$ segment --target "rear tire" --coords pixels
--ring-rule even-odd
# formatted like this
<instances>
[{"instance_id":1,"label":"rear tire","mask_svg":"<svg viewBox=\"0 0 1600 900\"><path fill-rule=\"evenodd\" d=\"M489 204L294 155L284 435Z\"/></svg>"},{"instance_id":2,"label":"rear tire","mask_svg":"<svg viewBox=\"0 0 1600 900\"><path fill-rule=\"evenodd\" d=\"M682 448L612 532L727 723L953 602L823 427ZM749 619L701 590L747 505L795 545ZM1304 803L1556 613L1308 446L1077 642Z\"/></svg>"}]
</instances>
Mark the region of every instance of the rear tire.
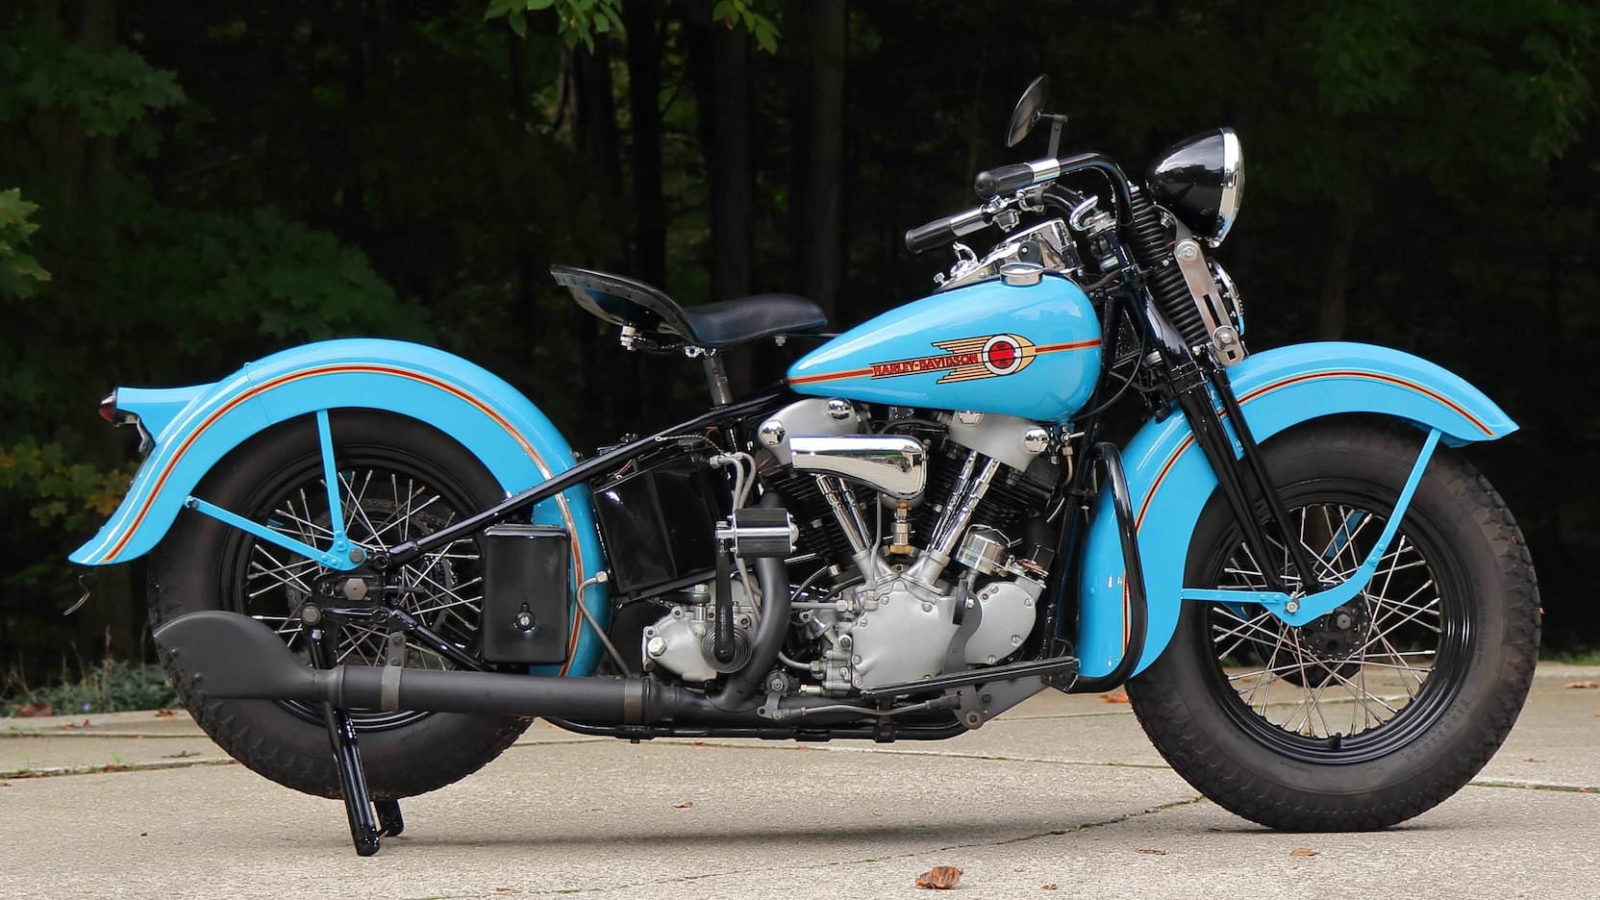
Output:
<instances>
[{"instance_id":1,"label":"rear tire","mask_svg":"<svg viewBox=\"0 0 1600 900\"><path fill-rule=\"evenodd\" d=\"M331 428L340 480L349 480L343 503L349 536L370 551L437 528L445 522L490 506L505 496L501 486L471 453L442 433L414 419L362 410L333 412ZM196 610L224 609L253 615L284 635L291 648L304 657L295 615L310 580L326 570L200 513L185 510L156 552L150 570L150 607L154 625ZM530 718L403 712L353 714L369 790L375 799L393 799L431 791L465 777L497 756L529 726ZM328 518L315 419L308 415L256 435L216 466L196 490L196 496L315 544ZM182 696L186 706L205 732L239 762L275 782L311 794L338 799L339 783L320 709L300 704ZM410 600L409 610L471 652L475 640L482 571L475 540L454 543L410 575L426 592ZM347 627L339 645L346 664L379 662L375 638ZM431 652L408 647L406 665L447 666Z\"/></svg>"},{"instance_id":2,"label":"rear tire","mask_svg":"<svg viewBox=\"0 0 1600 900\"><path fill-rule=\"evenodd\" d=\"M1228 606L1185 601L1172 642L1160 659L1127 685L1136 716L1159 751L1183 778L1220 806L1260 824L1289 831L1367 830L1387 827L1426 811L1458 791L1486 764L1511 730L1531 684L1539 639L1539 601L1535 577L1524 539L1500 496L1466 460L1442 448L1432 460L1378 574L1356 601L1303 628L1288 628L1257 605ZM1421 435L1413 429L1349 418L1310 425L1271 440L1263 452L1303 542L1335 572L1351 571L1375 541L1420 451ZM1220 493L1202 512L1189 551L1185 585L1204 587L1265 587ZM1281 546L1269 564L1291 572Z\"/></svg>"}]
</instances>

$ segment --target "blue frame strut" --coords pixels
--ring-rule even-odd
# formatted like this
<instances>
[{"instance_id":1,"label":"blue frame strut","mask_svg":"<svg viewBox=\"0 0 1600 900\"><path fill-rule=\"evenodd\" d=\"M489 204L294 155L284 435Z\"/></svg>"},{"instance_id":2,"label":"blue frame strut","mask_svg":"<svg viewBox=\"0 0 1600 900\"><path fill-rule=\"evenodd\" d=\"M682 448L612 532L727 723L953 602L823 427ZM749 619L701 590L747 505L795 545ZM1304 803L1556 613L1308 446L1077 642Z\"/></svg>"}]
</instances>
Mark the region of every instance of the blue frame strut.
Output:
<instances>
[{"instance_id":1,"label":"blue frame strut","mask_svg":"<svg viewBox=\"0 0 1600 900\"><path fill-rule=\"evenodd\" d=\"M344 571L353 569L365 559L365 553L359 548L353 548L348 538L342 509L341 486L336 470L328 411L320 408L315 413L325 486L330 510L331 544L327 550L322 550L192 495L185 498L184 505L289 551L305 557L327 568Z\"/></svg>"},{"instance_id":2,"label":"blue frame strut","mask_svg":"<svg viewBox=\"0 0 1600 900\"><path fill-rule=\"evenodd\" d=\"M342 553L349 549L340 493L340 485L335 464L328 410L320 409L315 412L325 484L329 506L333 545L329 551L335 553Z\"/></svg>"},{"instance_id":3,"label":"blue frame strut","mask_svg":"<svg viewBox=\"0 0 1600 900\"><path fill-rule=\"evenodd\" d=\"M345 571L356 568L359 562L350 560L348 553L342 555L330 550L320 550L275 530L263 524L252 521L197 497L189 496L183 501L186 507L202 513L280 547L308 558L327 568Z\"/></svg>"},{"instance_id":4,"label":"blue frame strut","mask_svg":"<svg viewBox=\"0 0 1600 900\"><path fill-rule=\"evenodd\" d=\"M1282 621L1291 626L1303 626L1351 601L1369 584L1395 536L1428 464L1440 440L1441 431L1436 428L1430 431L1381 535L1360 567L1344 582L1332 588L1298 598L1279 592L1184 588L1179 596L1185 600L1233 604L1250 603L1260 604Z\"/></svg>"}]
</instances>

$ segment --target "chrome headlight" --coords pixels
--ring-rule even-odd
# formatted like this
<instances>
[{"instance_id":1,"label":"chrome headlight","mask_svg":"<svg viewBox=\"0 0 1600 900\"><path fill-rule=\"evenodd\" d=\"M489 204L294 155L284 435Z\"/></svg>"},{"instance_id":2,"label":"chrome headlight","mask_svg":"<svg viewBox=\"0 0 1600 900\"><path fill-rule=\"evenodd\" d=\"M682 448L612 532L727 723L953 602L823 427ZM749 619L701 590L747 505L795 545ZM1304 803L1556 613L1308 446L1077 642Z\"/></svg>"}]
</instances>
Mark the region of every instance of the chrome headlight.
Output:
<instances>
[{"instance_id":1,"label":"chrome headlight","mask_svg":"<svg viewBox=\"0 0 1600 900\"><path fill-rule=\"evenodd\" d=\"M1212 246L1218 245L1226 236L1236 218L1243 197L1244 173L1241 143L1232 129L1224 128L1184 140L1168 149L1147 171L1146 184L1154 200L1171 211L1196 235Z\"/></svg>"}]
</instances>

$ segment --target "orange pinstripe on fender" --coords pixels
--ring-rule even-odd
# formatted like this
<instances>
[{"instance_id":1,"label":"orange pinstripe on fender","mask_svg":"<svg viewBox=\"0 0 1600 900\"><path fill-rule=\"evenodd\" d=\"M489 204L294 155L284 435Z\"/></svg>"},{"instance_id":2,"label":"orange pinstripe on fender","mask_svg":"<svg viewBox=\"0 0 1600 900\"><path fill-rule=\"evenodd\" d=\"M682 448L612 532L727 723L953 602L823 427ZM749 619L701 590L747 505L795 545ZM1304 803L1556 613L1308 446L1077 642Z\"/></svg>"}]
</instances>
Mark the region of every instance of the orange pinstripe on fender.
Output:
<instances>
[{"instance_id":1,"label":"orange pinstripe on fender","mask_svg":"<svg viewBox=\"0 0 1600 900\"><path fill-rule=\"evenodd\" d=\"M178 463L200 437L221 418L244 403L275 388L307 378L344 374L377 374L413 380L444 391L464 401L492 420L514 439L545 479L552 477L549 467L527 439L503 416L473 395L443 380L397 367L364 363L330 365L282 375L243 391L210 414L186 436L154 483L139 511L121 537L104 558L106 563L113 562L138 530ZM586 570L576 527L566 498L558 494L554 498L571 537L570 541L575 569L581 576ZM581 617L574 617L568 643L567 661L560 673L565 674L570 666L581 634Z\"/></svg>"}]
</instances>

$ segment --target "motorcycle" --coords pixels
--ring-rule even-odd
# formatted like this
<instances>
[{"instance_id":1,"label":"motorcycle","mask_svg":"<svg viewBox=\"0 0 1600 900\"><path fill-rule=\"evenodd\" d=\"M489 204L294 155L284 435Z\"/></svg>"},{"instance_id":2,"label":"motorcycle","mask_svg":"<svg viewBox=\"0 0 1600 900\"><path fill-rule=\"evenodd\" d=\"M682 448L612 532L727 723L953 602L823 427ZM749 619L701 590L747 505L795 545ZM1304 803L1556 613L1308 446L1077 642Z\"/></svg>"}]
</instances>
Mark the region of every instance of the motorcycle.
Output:
<instances>
[{"instance_id":1,"label":"motorcycle","mask_svg":"<svg viewBox=\"0 0 1600 900\"><path fill-rule=\"evenodd\" d=\"M1437 365L1395 350L1355 343L1304 343L1249 353L1239 290L1210 252L1230 233L1245 187L1241 142L1224 128L1176 143L1137 182L1101 153L1058 154L1064 116L1047 113L1044 76L1021 95L1005 136L1012 148L1049 122L1048 154L975 176L980 205L907 232L910 252L953 245L957 262L929 294L836 336L810 300L776 294L684 308L656 288L615 274L555 265L551 274L584 309L619 327L622 348L699 360L713 400L705 414L580 456L525 396L484 369L437 349L376 339L315 342L256 361L217 383L166 390L119 388L100 405L105 419L137 429L146 458L119 510L71 560L94 567L150 554L150 603L159 655L195 721L242 764L287 787L344 801L356 850L367 856L404 827L398 800L452 783L486 764L540 715L563 729L636 741L660 737L934 740L964 735L1041 691L1104 692L1124 685L1138 720L1173 769L1219 806L1277 830L1375 830L1414 817L1458 791L1501 745L1527 696L1538 646L1539 598L1526 544L1503 500L1463 456L1466 445L1503 438L1518 428L1484 393ZM733 398L722 357L733 348L814 341L775 390ZM1100 438L1107 409L1140 403L1144 424L1122 448ZM1000 240L981 257L960 240L993 227Z\"/></svg>"}]
</instances>

